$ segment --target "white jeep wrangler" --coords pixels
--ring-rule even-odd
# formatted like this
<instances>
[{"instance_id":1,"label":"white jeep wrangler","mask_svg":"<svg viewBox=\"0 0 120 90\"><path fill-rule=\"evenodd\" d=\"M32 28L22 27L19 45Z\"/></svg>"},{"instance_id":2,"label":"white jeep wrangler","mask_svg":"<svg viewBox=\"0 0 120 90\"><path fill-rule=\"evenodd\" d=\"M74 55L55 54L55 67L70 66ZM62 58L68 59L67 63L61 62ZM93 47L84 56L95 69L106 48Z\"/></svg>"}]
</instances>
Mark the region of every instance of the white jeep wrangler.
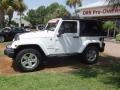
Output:
<instances>
[{"instance_id":1,"label":"white jeep wrangler","mask_svg":"<svg viewBox=\"0 0 120 90\"><path fill-rule=\"evenodd\" d=\"M39 31L16 35L12 43L6 47L5 51L4 51L6 55L12 58L17 66L22 70L25 71L33 71L37 69L41 63L44 57L65 55L78 54L82 54L86 63L91 64L95 63L97 60L99 56L99 52L103 52L105 47L104 38L102 34L102 25L101 21L94 20L78 19L67 19L59 18L57 19L53 19L48 22L44 31Z\"/></svg>"}]
</instances>

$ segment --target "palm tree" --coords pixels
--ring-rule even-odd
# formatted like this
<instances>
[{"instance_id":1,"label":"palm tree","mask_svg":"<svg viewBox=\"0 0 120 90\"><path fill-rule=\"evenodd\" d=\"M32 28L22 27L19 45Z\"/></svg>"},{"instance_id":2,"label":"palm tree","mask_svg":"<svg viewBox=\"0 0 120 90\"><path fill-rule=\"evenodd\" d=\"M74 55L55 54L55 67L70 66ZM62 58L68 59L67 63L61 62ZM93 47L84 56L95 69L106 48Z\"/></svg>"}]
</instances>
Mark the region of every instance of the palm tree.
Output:
<instances>
[{"instance_id":1,"label":"palm tree","mask_svg":"<svg viewBox=\"0 0 120 90\"><path fill-rule=\"evenodd\" d=\"M0 0L0 23L3 24L4 22L4 18L5 12L9 17L9 26L11 22L11 20L13 16L14 11L16 11L22 13L25 9L26 11L26 7L23 1L24 0ZM2 26L3 28L3 25Z\"/></svg>"},{"instance_id":2,"label":"palm tree","mask_svg":"<svg viewBox=\"0 0 120 90\"><path fill-rule=\"evenodd\" d=\"M116 4L120 4L120 0L106 0L109 1L111 3Z\"/></svg>"},{"instance_id":3,"label":"palm tree","mask_svg":"<svg viewBox=\"0 0 120 90\"><path fill-rule=\"evenodd\" d=\"M3 0L0 0L0 28L4 27L4 17L5 19L4 14L4 5L2 3Z\"/></svg>"},{"instance_id":4,"label":"palm tree","mask_svg":"<svg viewBox=\"0 0 120 90\"><path fill-rule=\"evenodd\" d=\"M108 38L110 34L110 30L113 30L114 28L114 35L115 37L115 32L117 27L116 26L115 22L111 21L107 21L103 24L103 28L107 30L107 36Z\"/></svg>"},{"instance_id":5,"label":"palm tree","mask_svg":"<svg viewBox=\"0 0 120 90\"><path fill-rule=\"evenodd\" d=\"M16 7L17 7L19 6L14 4L15 2L15 0L2 0L2 6L4 9L5 14L3 15L7 14L9 18L8 26L9 25L10 27L11 20L13 16L14 10L15 12Z\"/></svg>"},{"instance_id":6,"label":"palm tree","mask_svg":"<svg viewBox=\"0 0 120 90\"><path fill-rule=\"evenodd\" d=\"M67 0L66 2L66 6L67 5L70 7L75 9L75 13L77 16L77 14L76 10L77 6L81 6L82 4L81 0Z\"/></svg>"},{"instance_id":7,"label":"palm tree","mask_svg":"<svg viewBox=\"0 0 120 90\"><path fill-rule=\"evenodd\" d=\"M0 20L2 27L4 27L4 20L5 18L4 17L7 12L7 14L10 14L11 17L10 18L12 18L13 15L12 13L13 11L12 3L14 2L14 0L0 0L0 15L1 15L1 19ZM9 10L11 10L9 11ZM10 11L12 11L10 12ZM9 16L9 15L8 15Z\"/></svg>"},{"instance_id":8,"label":"palm tree","mask_svg":"<svg viewBox=\"0 0 120 90\"><path fill-rule=\"evenodd\" d=\"M120 0L105 0L109 2L109 5L113 5L114 7L115 8L119 6L120 6Z\"/></svg>"},{"instance_id":9,"label":"palm tree","mask_svg":"<svg viewBox=\"0 0 120 90\"><path fill-rule=\"evenodd\" d=\"M19 4L19 8L17 10L19 16L20 14L20 28L22 23L21 20L23 13L27 8L28 7L24 4L23 0L18 0Z\"/></svg>"},{"instance_id":10,"label":"palm tree","mask_svg":"<svg viewBox=\"0 0 120 90\"><path fill-rule=\"evenodd\" d=\"M23 1L24 0L12 0L14 1L10 4L13 6L9 6L7 9L7 13L9 17L9 25L11 22L11 20L13 16L14 11L17 11L19 13L20 17L20 26L21 24L21 16L22 16L24 11L26 10L26 6Z\"/></svg>"},{"instance_id":11,"label":"palm tree","mask_svg":"<svg viewBox=\"0 0 120 90\"><path fill-rule=\"evenodd\" d=\"M9 25L10 26L12 18L13 18L14 8L11 6L10 5L7 9L7 12L6 12L9 18L8 26Z\"/></svg>"}]
</instances>

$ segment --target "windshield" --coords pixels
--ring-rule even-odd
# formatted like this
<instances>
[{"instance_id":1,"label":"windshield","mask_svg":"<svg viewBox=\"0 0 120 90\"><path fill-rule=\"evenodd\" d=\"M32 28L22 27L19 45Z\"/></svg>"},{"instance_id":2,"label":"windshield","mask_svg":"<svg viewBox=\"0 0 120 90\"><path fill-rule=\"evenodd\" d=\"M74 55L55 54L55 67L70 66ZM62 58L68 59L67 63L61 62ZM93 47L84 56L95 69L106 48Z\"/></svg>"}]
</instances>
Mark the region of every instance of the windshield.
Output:
<instances>
[{"instance_id":1,"label":"windshield","mask_svg":"<svg viewBox=\"0 0 120 90\"><path fill-rule=\"evenodd\" d=\"M57 23L48 23L47 28L46 26L46 30L50 31L54 31L57 25Z\"/></svg>"}]
</instances>

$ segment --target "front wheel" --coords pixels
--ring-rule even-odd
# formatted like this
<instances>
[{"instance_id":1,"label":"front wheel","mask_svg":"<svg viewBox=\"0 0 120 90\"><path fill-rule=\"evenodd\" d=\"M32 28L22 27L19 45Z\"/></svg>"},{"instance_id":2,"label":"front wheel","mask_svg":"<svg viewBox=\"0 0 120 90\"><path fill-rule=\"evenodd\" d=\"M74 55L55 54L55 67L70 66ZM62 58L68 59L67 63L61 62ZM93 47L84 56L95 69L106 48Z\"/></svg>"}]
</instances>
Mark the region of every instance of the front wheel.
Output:
<instances>
[{"instance_id":1,"label":"front wheel","mask_svg":"<svg viewBox=\"0 0 120 90\"><path fill-rule=\"evenodd\" d=\"M33 49L25 49L21 51L17 54L15 61L16 67L19 67L17 68L23 71L29 72L30 71L35 71L37 68L38 70L38 68L40 64L42 59L41 60L41 55L37 50Z\"/></svg>"},{"instance_id":2,"label":"front wheel","mask_svg":"<svg viewBox=\"0 0 120 90\"><path fill-rule=\"evenodd\" d=\"M97 48L93 46L88 46L90 47L87 47L83 54L84 60L85 58L85 63L89 64L93 64L97 62L98 61L99 53L98 49Z\"/></svg>"}]
</instances>

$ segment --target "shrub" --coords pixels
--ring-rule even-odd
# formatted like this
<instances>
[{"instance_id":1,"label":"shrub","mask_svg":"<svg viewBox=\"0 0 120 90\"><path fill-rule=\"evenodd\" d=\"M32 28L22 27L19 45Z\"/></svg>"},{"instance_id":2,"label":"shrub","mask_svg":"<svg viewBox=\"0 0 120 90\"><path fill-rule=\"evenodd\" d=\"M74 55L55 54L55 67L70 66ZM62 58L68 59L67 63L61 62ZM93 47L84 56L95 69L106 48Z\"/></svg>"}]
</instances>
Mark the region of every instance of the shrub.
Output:
<instances>
[{"instance_id":1,"label":"shrub","mask_svg":"<svg viewBox=\"0 0 120 90\"><path fill-rule=\"evenodd\" d=\"M119 41L120 41L120 34L116 35L116 40Z\"/></svg>"}]
</instances>

